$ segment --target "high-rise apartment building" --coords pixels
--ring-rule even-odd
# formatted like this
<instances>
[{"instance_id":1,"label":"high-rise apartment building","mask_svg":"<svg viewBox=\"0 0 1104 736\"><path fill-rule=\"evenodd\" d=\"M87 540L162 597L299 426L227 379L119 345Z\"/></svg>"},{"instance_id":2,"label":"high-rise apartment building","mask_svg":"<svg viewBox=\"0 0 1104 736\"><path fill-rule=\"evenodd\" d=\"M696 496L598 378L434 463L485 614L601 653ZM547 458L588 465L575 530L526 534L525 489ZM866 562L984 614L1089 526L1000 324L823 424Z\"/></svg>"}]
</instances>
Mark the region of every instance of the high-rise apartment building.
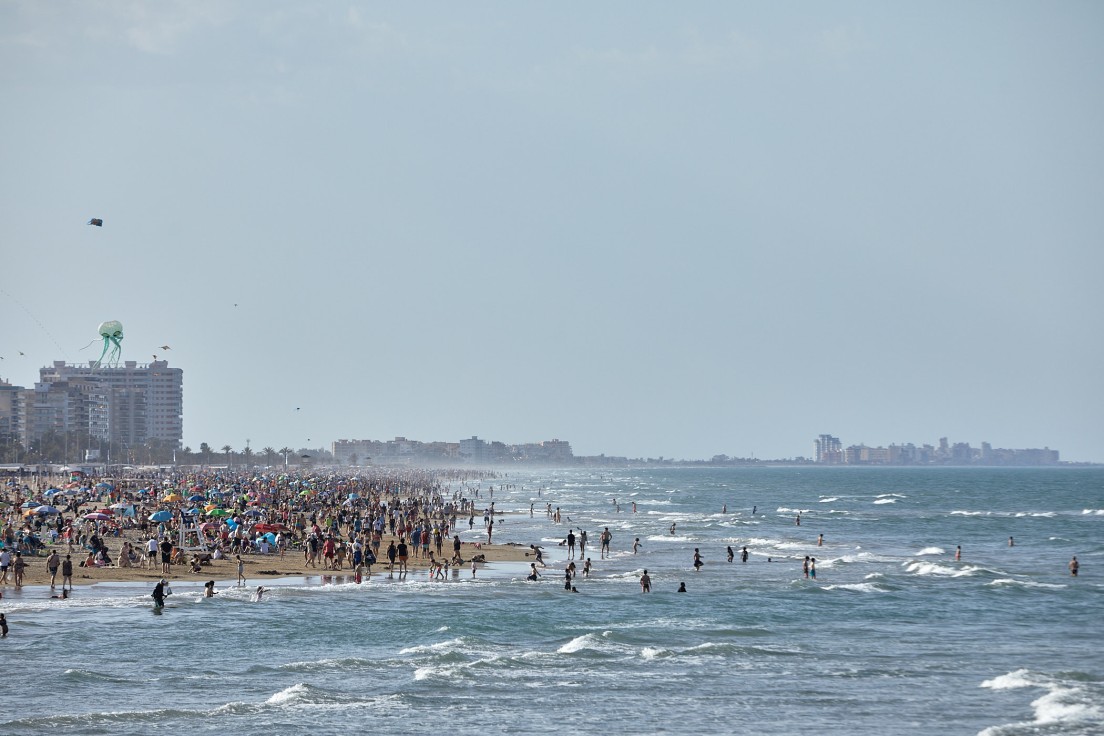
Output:
<instances>
[{"instance_id":1,"label":"high-rise apartment building","mask_svg":"<svg viewBox=\"0 0 1104 736\"><path fill-rule=\"evenodd\" d=\"M815 459L817 463L832 464L838 464L844 462L844 455L841 441L836 437L826 434L821 434L815 442Z\"/></svg>"},{"instance_id":2,"label":"high-rise apartment building","mask_svg":"<svg viewBox=\"0 0 1104 736\"><path fill-rule=\"evenodd\" d=\"M59 360L40 370L40 378L25 408L27 420L26 434L30 437L40 436L51 429L61 432L84 432L90 436L134 446L154 439L178 448L182 441L182 369L169 367L166 360L155 361L145 364L129 361L118 367L105 367L95 362L85 365L71 365Z\"/></svg>"}]
</instances>

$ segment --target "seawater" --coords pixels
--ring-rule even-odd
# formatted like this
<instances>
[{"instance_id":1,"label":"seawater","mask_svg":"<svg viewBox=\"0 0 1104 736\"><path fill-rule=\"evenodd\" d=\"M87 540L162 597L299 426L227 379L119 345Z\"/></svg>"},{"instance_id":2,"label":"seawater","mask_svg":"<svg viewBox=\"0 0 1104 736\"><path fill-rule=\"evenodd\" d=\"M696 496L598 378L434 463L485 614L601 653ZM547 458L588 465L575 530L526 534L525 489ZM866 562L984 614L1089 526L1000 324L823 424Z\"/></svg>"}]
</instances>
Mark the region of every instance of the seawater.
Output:
<instances>
[{"instance_id":1,"label":"seawater","mask_svg":"<svg viewBox=\"0 0 1104 736\"><path fill-rule=\"evenodd\" d=\"M163 615L153 615L147 585L102 584L79 589L70 601L54 601L43 588L6 589L0 608L10 620L11 635L0 643L2 734L297 733L512 733L985 734L1104 734L1104 648L1098 628L1104 597L1104 469L667 468L514 472L481 483L480 501L506 512L494 541L543 544L549 566L540 582L525 581L528 564L503 564L433 582L423 572L399 581L377 572L361 585L346 578L258 581L273 588L260 602L223 580L216 599L201 599L200 581L178 583ZM577 595L563 590L566 549L558 545L570 528L587 530L593 574L576 580ZM612 559L599 560L598 535L607 525L613 534ZM817 580L803 578L801 558L817 557ZM637 578L647 567L655 592L642 596ZM560 508L564 523L555 526L543 512L547 503ZM484 538L478 522L461 536L469 542ZM1074 554L1083 566L1074 579L1065 566ZM706 563L696 574L690 565L697 547ZM746 544L751 559L741 564L738 552ZM728 544L737 552L735 563L725 561Z\"/></svg>"}]
</instances>

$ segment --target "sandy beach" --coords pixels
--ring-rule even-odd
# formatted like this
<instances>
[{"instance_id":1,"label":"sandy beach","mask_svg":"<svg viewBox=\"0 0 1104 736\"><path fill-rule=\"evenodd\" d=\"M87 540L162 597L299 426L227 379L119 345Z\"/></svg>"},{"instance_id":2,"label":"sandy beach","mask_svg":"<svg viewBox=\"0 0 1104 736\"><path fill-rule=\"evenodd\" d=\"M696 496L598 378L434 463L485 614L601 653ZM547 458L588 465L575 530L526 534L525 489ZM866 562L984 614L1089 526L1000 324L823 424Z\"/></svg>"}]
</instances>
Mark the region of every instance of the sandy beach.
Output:
<instances>
[{"instance_id":1,"label":"sandy beach","mask_svg":"<svg viewBox=\"0 0 1104 736\"><path fill-rule=\"evenodd\" d=\"M23 586L50 585L48 557L54 549L63 561L71 549L74 586L108 582L156 582L163 577L171 581L238 580L236 553L229 543L237 526L245 530L242 557L247 584L262 584L265 579L305 576L356 574L350 559L329 568L320 553L312 564L304 553L312 528L319 539L351 540L358 535L366 546L373 518L383 525L376 562L365 574L388 571L387 546L400 542L400 534L390 532L383 520L399 519L399 530L405 522L410 553L407 570L426 572L432 564L432 555L416 556L410 528L446 529L439 561L451 560L453 553L453 535L474 526L485 533L485 526L473 524L476 516L485 517L494 504L474 501L479 494L478 478L446 478L434 473L378 470L358 477L336 476L306 479L292 475L216 477L200 473L128 481L89 479L52 478L35 489L9 482L2 499L6 507L5 533L19 528L45 544L35 555L24 552ZM211 529L204 534L208 548L221 547L221 556L185 551L183 564L172 564L165 575L159 562L146 567L146 546L151 534L161 532L174 543L179 539L177 527L195 530L200 524ZM74 488L84 503L62 517L76 540L71 546L61 533L53 542L45 530L56 524L54 514L43 518L43 527L34 529L32 509L21 508L22 502L49 503L64 496L47 494L64 487ZM528 541L503 542L463 541L459 554L467 570L475 557L477 564L532 560ZM261 542L260 521L288 524L286 551L282 553ZM82 565L89 556L88 538L97 533L113 565ZM128 542L140 561L120 567L121 551ZM95 509L113 514L109 520L88 518ZM171 515L171 520L159 524L149 518L158 513ZM14 587L13 570L9 570L2 589ZM489 515L501 524L506 516L497 510ZM353 520L363 524L362 535L353 531ZM192 570L193 554L200 558L200 570ZM54 585L60 590L63 581L60 570ZM457 529L449 529L448 520L455 519ZM132 505L126 514L118 507ZM106 508L113 502L118 510Z\"/></svg>"},{"instance_id":2,"label":"sandy beach","mask_svg":"<svg viewBox=\"0 0 1104 736\"><path fill-rule=\"evenodd\" d=\"M203 565L200 573L191 572L188 565L172 565L168 575L162 575L159 563L151 570L144 567L78 567L82 555L73 553L74 569L72 581L75 586L106 582L135 582L148 581L152 585L163 577L170 581L191 580L198 582L209 580L234 580L237 576L237 562L234 558L215 560ZM313 566L307 565L301 550L289 550L283 557L274 552L266 555L253 553L243 556L246 579L253 584L263 584L263 580L281 577L312 576L335 574L351 576L354 572L347 562L342 569L328 570L320 565ZM470 570L470 560L475 555L484 555L487 563L532 561L528 546L515 544L477 544L464 542L461 553L466 564L464 570ZM63 560L67 549L64 543L46 547L46 554L27 558L23 586L48 585L50 581L46 560L50 550L56 548ZM108 546L115 552L126 540L141 548L143 541L136 530L127 530L122 537L113 537L108 540ZM430 559L412 558L407 561L410 571L427 571ZM372 573L386 572L388 568L386 557L381 554L382 564L377 563L370 568ZM390 541L398 539L384 534L381 552L385 550ZM10 570L8 582L0 590L14 587ZM56 586L60 591L62 577L59 571Z\"/></svg>"}]
</instances>

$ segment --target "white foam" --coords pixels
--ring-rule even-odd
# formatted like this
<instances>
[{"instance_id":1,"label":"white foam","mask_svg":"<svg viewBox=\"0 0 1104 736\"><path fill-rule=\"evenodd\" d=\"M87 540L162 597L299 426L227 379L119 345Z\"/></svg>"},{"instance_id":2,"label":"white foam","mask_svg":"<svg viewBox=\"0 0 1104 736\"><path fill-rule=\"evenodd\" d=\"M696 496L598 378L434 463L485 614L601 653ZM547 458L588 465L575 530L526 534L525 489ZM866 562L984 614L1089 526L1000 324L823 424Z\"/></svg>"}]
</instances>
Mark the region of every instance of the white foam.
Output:
<instances>
[{"instance_id":1,"label":"white foam","mask_svg":"<svg viewBox=\"0 0 1104 736\"><path fill-rule=\"evenodd\" d=\"M307 686L303 683L298 683L271 696L266 702L266 704L275 705L281 705L295 702L304 698L308 692Z\"/></svg>"},{"instance_id":2,"label":"white foam","mask_svg":"<svg viewBox=\"0 0 1104 736\"><path fill-rule=\"evenodd\" d=\"M457 648L463 644L463 638L455 638L448 640L432 644L415 646L402 649L399 653L401 655L409 655L416 654L433 653L450 650Z\"/></svg>"},{"instance_id":3,"label":"white foam","mask_svg":"<svg viewBox=\"0 0 1104 736\"><path fill-rule=\"evenodd\" d=\"M1081 514L1088 515L1104 515L1104 509L1084 509Z\"/></svg>"},{"instance_id":4,"label":"white foam","mask_svg":"<svg viewBox=\"0 0 1104 736\"><path fill-rule=\"evenodd\" d=\"M1028 729L1035 731L1037 726L1088 724L1099 725L1104 718L1104 711L1094 702L1092 694L1082 687L1066 685L1033 675L1025 669L1018 670L982 682L981 687L997 690L1035 687L1046 689L1046 693L1030 703L1034 709L1034 721L1026 723L1017 723L987 728L980 732L978 736L997 736L1011 729Z\"/></svg>"},{"instance_id":5,"label":"white foam","mask_svg":"<svg viewBox=\"0 0 1104 736\"><path fill-rule=\"evenodd\" d=\"M558 653L567 654L589 649L605 649L599 636L592 633L588 633L583 635L576 637L569 642L561 646L557 651ZM611 631L603 631L601 637L609 636Z\"/></svg>"},{"instance_id":6,"label":"white foam","mask_svg":"<svg viewBox=\"0 0 1104 736\"><path fill-rule=\"evenodd\" d=\"M818 501L821 503L828 503L833 502L838 500L838 497L833 496L831 497L822 498Z\"/></svg>"},{"instance_id":7,"label":"white foam","mask_svg":"<svg viewBox=\"0 0 1104 736\"><path fill-rule=\"evenodd\" d=\"M917 575L928 576L934 576L957 577L970 576L976 573L980 568L972 566L960 567L951 567L929 562L916 561L904 563L906 571Z\"/></svg>"},{"instance_id":8,"label":"white foam","mask_svg":"<svg viewBox=\"0 0 1104 736\"><path fill-rule=\"evenodd\" d=\"M647 659L654 659L668 652L669 651L661 648L646 647L642 649L641 654L642 658Z\"/></svg>"},{"instance_id":9,"label":"white foam","mask_svg":"<svg viewBox=\"0 0 1104 736\"><path fill-rule=\"evenodd\" d=\"M956 510L950 511L950 515L973 516L980 516L985 514L989 512L974 511Z\"/></svg>"},{"instance_id":10,"label":"white foam","mask_svg":"<svg viewBox=\"0 0 1104 736\"><path fill-rule=\"evenodd\" d=\"M855 583L853 584L839 584L824 586L824 590L846 590L867 593L873 593L886 592L873 583Z\"/></svg>"},{"instance_id":11,"label":"white foam","mask_svg":"<svg viewBox=\"0 0 1104 736\"><path fill-rule=\"evenodd\" d=\"M992 679L983 681L980 686L984 688L997 689L1012 689L1032 686L1036 686L1040 684L1028 676L1028 670L1022 668L998 677Z\"/></svg>"},{"instance_id":12,"label":"white foam","mask_svg":"<svg viewBox=\"0 0 1104 736\"><path fill-rule=\"evenodd\" d=\"M878 498L872 502L877 505L884 504L889 504L896 503L897 499L895 498Z\"/></svg>"},{"instance_id":13,"label":"white foam","mask_svg":"<svg viewBox=\"0 0 1104 736\"><path fill-rule=\"evenodd\" d=\"M990 586L1015 585L1031 588L1037 588L1060 589L1068 587L1063 584L1042 583L1031 581L1021 580L1017 580L1010 578L999 578L986 584Z\"/></svg>"},{"instance_id":14,"label":"white foam","mask_svg":"<svg viewBox=\"0 0 1104 736\"><path fill-rule=\"evenodd\" d=\"M915 556L934 555L943 555L947 553L943 548L937 547L927 547L914 554Z\"/></svg>"}]
</instances>

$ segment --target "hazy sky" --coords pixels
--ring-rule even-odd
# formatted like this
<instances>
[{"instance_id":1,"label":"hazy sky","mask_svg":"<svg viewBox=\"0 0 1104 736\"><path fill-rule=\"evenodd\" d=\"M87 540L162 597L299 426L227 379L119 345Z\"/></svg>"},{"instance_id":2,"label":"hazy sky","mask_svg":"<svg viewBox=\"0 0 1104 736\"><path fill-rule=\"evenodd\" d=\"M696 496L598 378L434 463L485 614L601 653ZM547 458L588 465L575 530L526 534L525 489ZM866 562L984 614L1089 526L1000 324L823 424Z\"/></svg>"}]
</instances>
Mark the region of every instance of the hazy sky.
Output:
<instances>
[{"instance_id":1,"label":"hazy sky","mask_svg":"<svg viewBox=\"0 0 1104 736\"><path fill-rule=\"evenodd\" d=\"M510 442L569 439L576 453L675 457L811 455L817 433L837 434L844 444L953 441L1061 449L1064 459L1104 461L1104 4L1099 2L755 3L467 3L187 2L0 2L0 377L30 387L51 360L94 360L100 349L81 350L105 319L124 323L123 358L147 362L157 353L185 371L185 445L324 446L338 438L457 440L473 435Z\"/></svg>"}]
</instances>

